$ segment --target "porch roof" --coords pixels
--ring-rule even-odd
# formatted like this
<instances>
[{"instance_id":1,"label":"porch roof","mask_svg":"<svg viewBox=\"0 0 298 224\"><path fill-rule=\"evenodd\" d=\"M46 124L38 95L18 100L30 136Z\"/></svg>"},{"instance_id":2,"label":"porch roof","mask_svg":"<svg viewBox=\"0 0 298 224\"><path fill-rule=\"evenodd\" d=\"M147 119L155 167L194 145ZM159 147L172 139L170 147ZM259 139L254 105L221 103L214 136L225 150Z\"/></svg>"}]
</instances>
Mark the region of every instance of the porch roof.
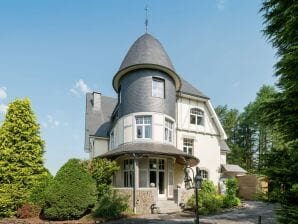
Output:
<instances>
[{"instance_id":1,"label":"porch roof","mask_svg":"<svg viewBox=\"0 0 298 224\"><path fill-rule=\"evenodd\" d=\"M242 168L238 165L230 164L223 164L222 167L222 171L224 172L239 173L247 173L247 171Z\"/></svg>"},{"instance_id":2,"label":"porch roof","mask_svg":"<svg viewBox=\"0 0 298 224\"><path fill-rule=\"evenodd\" d=\"M169 144L165 144L146 142L140 142L138 143L128 143L118 146L118 148L114 149L103 154L97 157L100 158L106 158L115 159L120 156L134 153L137 154L156 155L160 155L173 156L176 158L176 162L181 164L185 164L187 163L192 166L198 165L199 161L200 160L196 157L192 155L190 155L178 149L174 146Z\"/></svg>"}]
</instances>

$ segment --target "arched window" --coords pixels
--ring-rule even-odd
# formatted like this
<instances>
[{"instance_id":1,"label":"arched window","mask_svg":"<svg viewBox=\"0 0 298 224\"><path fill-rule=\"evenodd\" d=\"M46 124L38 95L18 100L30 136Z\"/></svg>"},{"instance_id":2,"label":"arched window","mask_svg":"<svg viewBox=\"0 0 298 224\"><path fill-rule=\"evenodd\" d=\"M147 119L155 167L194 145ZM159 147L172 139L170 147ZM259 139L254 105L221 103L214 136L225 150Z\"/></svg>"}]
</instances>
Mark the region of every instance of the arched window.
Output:
<instances>
[{"instance_id":1,"label":"arched window","mask_svg":"<svg viewBox=\"0 0 298 224\"><path fill-rule=\"evenodd\" d=\"M200 169L200 176L204 179L208 179L208 171L202 169L201 171Z\"/></svg>"},{"instance_id":2,"label":"arched window","mask_svg":"<svg viewBox=\"0 0 298 224\"><path fill-rule=\"evenodd\" d=\"M201 110L197 108L191 108L190 113L190 123L192 124L199 125L203 125L204 112Z\"/></svg>"}]
</instances>

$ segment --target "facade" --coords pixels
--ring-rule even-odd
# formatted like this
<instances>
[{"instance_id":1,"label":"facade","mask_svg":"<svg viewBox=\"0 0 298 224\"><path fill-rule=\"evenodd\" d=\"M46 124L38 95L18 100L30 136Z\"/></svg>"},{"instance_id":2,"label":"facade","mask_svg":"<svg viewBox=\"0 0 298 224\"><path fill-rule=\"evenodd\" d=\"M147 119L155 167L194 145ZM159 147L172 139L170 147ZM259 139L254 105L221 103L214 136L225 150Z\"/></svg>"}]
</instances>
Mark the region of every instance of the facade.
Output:
<instances>
[{"instance_id":1,"label":"facade","mask_svg":"<svg viewBox=\"0 0 298 224\"><path fill-rule=\"evenodd\" d=\"M167 201L172 201L177 207L181 202L185 202L192 192L184 189L184 169L185 165L199 166L203 178L211 180L218 186L220 178L224 175L222 165L226 165L226 154L229 150L225 141L226 135L214 110L209 98L177 74L166 52L158 40L146 33L136 40L129 50L113 80L112 84L119 98L107 97L95 92L86 94L86 116L85 151L89 153L91 158L106 158L117 161L121 169L113 178L113 185L116 190L131 195L131 205L137 213L148 213L153 204L168 207Z\"/></svg>"}]
</instances>

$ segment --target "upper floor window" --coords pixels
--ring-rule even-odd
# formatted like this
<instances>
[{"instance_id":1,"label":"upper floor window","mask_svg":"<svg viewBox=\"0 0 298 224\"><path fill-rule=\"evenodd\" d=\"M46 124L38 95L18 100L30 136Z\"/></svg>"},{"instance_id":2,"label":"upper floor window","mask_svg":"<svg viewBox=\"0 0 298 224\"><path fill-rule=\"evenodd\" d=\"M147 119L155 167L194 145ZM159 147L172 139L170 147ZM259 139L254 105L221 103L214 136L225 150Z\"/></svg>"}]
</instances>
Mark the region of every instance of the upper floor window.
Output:
<instances>
[{"instance_id":1,"label":"upper floor window","mask_svg":"<svg viewBox=\"0 0 298 224\"><path fill-rule=\"evenodd\" d=\"M136 134L137 138L142 139L148 139L152 138L152 116L136 116Z\"/></svg>"},{"instance_id":2,"label":"upper floor window","mask_svg":"<svg viewBox=\"0 0 298 224\"><path fill-rule=\"evenodd\" d=\"M118 95L118 100L119 104L121 104L122 98L121 90L121 86L119 86Z\"/></svg>"},{"instance_id":3,"label":"upper floor window","mask_svg":"<svg viewBox=\"0 0 298 224\"><path fill-rule=\"evenodd\" d=\"M113 130L110 134L110 149L113 149L114 147L114 132Z\"/></svg>"},{"instance_id":4,"label":"upper floor window","mask_svg":"<svg viewBox=\"0 0 298 224\"><path fill-rule=\"evenodd\" d=\"M127 159L129 160L124 160L124 187L133 187L134 185L134 163L133 159Z\"/></svg>"},{"instance_id":5,"label":"upper floor window","mask_svg":"<svg viewBox=\"0 0 298 224\"><path fill-rule=\"evenodd\" d=\"M172 142L173 142L173 122L171 120L167 119L165 119L165 141Z\"/></svg>"},{"instance_id":6,"label":"upper floor window","mask_svg":"<svg viewBox=\"0 0 298 224\"><path fill-rule=\"evenodd\" d=\"M155 97L164 98L165 96L165 91L164 93L165 85L165 80L158 78L153 78L152 81L152 96Z\"/></svg>"},{"instance_id":7,"label":"upper floor window","mask_svg":"<svg viewBox=\"0 0 298 224\"><path fill-rule=\"evenodd\" d=\"M197 108L192 108L190 111L190 123L193 124L199 125L203 125L203 121L204 113L203 111Z\"/></svg>"},{"instance_id":8,"label":"upper floor window","mask_svg":"<svg viewBox=\"0 0 298 224\"><path fill-rule=\"evenodd\" d=\"M189 154L192 155L193 155L194 141L193 139L184 138L183 141L183 150L184 152Z\"/></svg>"},{"instance_id":9,"label":"upper floor window","mask_svg":"<svg viewBox=\"0 0 298 224\"><path fill-rule=\"evenodd\" d=\"M208 179L208 171L204 170L200 170L200 176L204 179Z\"/></svg>"}]
</instances>

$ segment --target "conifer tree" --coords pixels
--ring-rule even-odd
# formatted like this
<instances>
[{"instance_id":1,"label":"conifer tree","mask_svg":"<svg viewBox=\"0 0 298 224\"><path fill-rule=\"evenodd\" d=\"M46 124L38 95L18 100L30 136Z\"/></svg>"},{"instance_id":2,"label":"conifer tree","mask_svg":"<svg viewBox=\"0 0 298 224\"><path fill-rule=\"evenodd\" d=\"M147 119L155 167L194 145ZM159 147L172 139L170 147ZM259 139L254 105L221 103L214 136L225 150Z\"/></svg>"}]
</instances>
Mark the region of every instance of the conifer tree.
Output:
<instances>
[{"instance_id":1,"label":"conifer tree","mask_svg":"<svg viewBox=\"0 0 298 224\"><path fill-rule=\"evenodd\" d=\"M22 203L26 201L33 186L38 183L43 176L47 174L44 164L43 158L44 150L44 142L41 138L40 133L40 127L31 108L31 104L29 99L18 99L9 104L8 110L3 123L0 129L0 217L8 217L13 216Z\"/></svg>"}]
</instances>

